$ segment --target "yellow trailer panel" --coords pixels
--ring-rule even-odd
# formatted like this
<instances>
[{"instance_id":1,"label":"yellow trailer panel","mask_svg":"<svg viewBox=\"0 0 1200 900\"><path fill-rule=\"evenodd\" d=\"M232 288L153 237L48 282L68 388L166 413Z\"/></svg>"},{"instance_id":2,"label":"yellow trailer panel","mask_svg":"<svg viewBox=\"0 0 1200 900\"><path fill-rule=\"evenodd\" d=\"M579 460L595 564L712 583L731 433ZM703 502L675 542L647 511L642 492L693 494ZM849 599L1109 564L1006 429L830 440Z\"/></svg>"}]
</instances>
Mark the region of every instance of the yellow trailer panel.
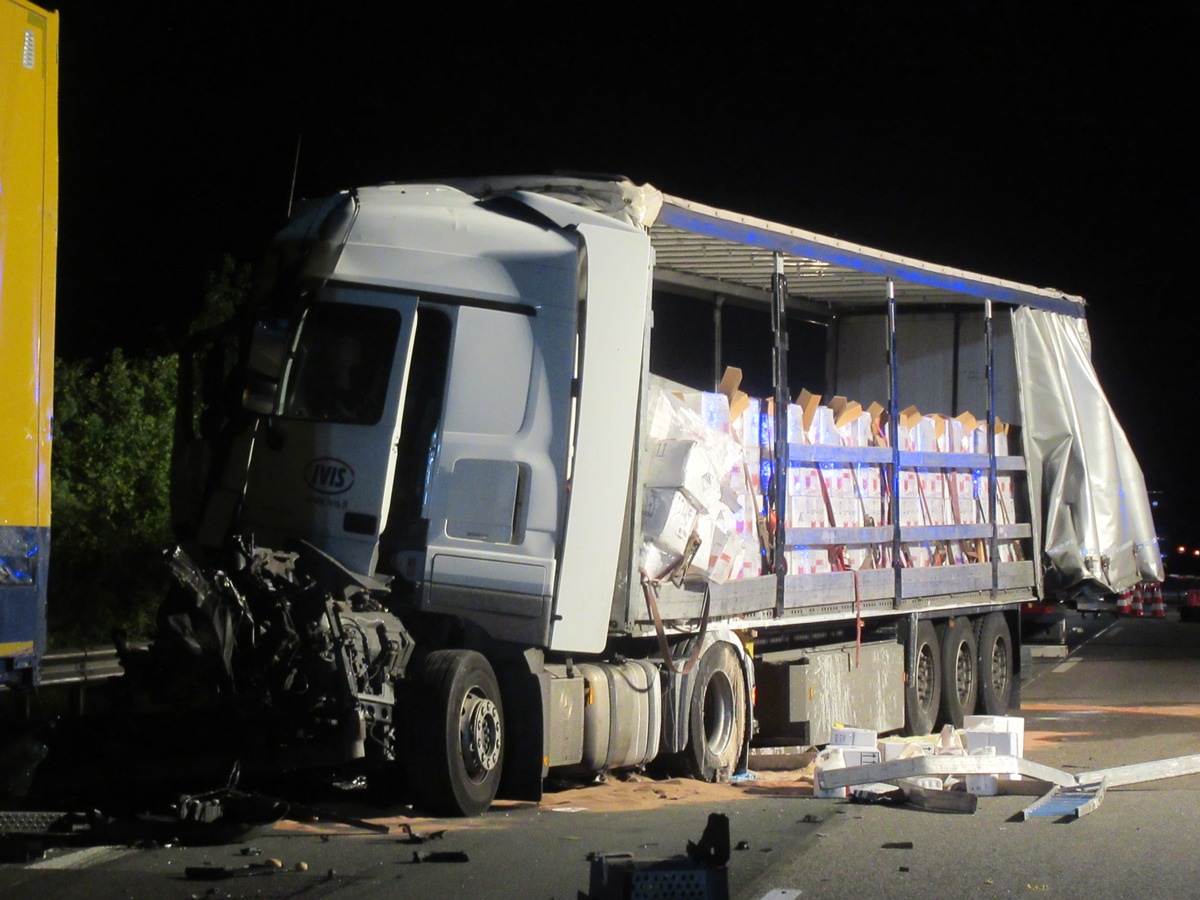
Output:
<instances>
[{"instance_id":1,"label":"yellow trailer panel","mask_svg":"<svg viewBox=\"0 0 1200 900\"><path fill-rule=\"evenodd\" d=\"M0 391L4 411L0 421L0 684L21 684L36 681L36 662L45 645L45 594L49 544L54 315L58 205L57 97L58 93L58 16L19 0L0 0Z\"/></svg>"}]
</instances>

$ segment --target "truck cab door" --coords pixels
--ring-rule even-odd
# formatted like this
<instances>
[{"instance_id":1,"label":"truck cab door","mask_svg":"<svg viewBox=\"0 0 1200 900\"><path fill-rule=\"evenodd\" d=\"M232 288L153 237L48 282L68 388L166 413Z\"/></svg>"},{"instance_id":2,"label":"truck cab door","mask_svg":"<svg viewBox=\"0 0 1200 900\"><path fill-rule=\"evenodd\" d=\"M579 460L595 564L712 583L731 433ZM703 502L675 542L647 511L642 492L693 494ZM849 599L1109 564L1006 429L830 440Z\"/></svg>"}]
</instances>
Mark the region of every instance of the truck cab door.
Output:
<instances>
[{"instance_id":1,"label":"truck cab door","mask_svg":"<svg viewBox=\"0 0 1200 900\"><path fill-rule=\"evenodd\" d=\"M373 575L390 499L417 314L417 297L389 291L329 285L303 314L290 348L273 414L261 421L248 469L244 503L240 520L241 530L261 546L281 547L288 540L301 539L311 542L354 571Z\"/></svg>"}]
</instances>

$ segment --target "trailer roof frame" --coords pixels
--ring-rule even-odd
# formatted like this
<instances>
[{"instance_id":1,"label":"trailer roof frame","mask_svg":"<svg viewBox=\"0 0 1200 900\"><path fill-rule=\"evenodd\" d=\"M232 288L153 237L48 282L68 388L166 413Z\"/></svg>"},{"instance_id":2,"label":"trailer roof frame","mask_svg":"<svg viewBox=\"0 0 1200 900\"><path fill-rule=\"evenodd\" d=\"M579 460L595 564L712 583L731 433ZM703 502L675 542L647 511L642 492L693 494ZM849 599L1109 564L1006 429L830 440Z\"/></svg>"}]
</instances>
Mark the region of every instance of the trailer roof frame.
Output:
<instances>
[{"instance_id":1,"label":"trailer roof frame","mask_svg":"<svg viewBox=\"0 0 1200 900\"><path fill-rule=\"evenodd\" d=\"M656 253L656 269L672 273L667 280L684 282L694 289L706 281L715 293L724 291L747 300L753 293L770 303L775 254L782 254L790 300L812 312L821 307L830 312L887 304L887 281L892 279L899 303L982 305L986 301L1042 309L1074 317L1084 317L1085 302L1082 297L910 258L792 227L718 209L664 194L662 205L649 230Z\"/></svg>"}]
</instances>

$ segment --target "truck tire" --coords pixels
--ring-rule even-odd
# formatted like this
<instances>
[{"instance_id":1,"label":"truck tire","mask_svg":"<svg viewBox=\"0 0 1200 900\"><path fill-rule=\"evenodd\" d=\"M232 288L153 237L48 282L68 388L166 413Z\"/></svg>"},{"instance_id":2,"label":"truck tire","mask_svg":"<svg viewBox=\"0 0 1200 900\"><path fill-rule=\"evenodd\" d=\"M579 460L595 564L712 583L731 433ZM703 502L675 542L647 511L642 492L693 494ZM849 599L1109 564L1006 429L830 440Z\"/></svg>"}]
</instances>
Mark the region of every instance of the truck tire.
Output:
<instances>
[{"instance_id":1,"label":"truck tire","mask_svg":"<svg viewBox=\"0 0 1200 900\"><path fill-rule=\"evenodd\" d=\"M977 644L979 660L979 695L981 710L986 715L1006 715L1010 707L1013 688L1014 664L1011 634L1005 616L999 612L992 612L982 618L977 636Z\"/></svg>"},{"instance_id":2,"label":"truck tire","mask_svg":"<svg viewBox=\"0 0 1200 900\"><path fill-rule=\"evenodd\" d=\"M905 696L905 734L910 735L927 735L932 733L939 710L942 687L941 656L936 632L931 622L921 619L916 630L916 651L912 670L906 673Z\"/></svg>"},{"instance_id":3,"label":"truck tire","mask_svg":"<svg viewBox=\"0 0 1200 900\"><path fill-rule=\"evenodd\" d=\"M736 651L729 643L718 641L710 646L701 657L689 703L688 742L684 755L688 771L694 778L713 783L729 780L740 758L745 733L746 711L746 683Z\"/></svg>"},{"instance_id":4,"label":"truck tire","mask_svg":"<svg viewBox=\"0 0 1200 900\"><path fill-rule=\"evenodd\" d=\"M463 650L439 650L429 655L419 671L413 747L414 767L412 786L421 808L435 815L473 816L483 813L495 798L500 781L505 737L501 697L496 677L490 664L480 653Z\"/></svg>"},{"instance_id":5,"label":"truck tire","mask_svg":"<svg viewBox=\"0 0 1200 900\"><path fill-rule=\"evenodd\" d=\"M943 676L942 702L941 707L944 721L959 729L963 726L965 716L974 713L978 692L978 679L979 665L975 631L968 618L958 617L949 620L941 630L941 664Z\"/></svg>"}]
</instances>

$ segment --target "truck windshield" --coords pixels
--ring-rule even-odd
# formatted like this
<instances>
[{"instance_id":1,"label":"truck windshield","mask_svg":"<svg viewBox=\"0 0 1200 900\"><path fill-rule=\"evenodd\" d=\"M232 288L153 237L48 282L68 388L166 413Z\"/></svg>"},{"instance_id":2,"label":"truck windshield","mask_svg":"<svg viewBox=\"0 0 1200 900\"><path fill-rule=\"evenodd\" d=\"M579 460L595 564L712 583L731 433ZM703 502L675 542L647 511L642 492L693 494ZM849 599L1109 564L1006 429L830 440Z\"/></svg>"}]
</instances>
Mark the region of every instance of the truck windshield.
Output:
<instances>
[{"instance_id":1,"label":"truck windshield","mask_svg":"<svg viewBox=\"0 0 1200 900\"><path fill-rule=\"evenodd\" d=\"M377 423L382 415L401 322L400 313L394 309L339 303L319 303L309 308L302 322L285 379L280 415L286 418L369 425Z\"/></svg>"}]
</instances>

